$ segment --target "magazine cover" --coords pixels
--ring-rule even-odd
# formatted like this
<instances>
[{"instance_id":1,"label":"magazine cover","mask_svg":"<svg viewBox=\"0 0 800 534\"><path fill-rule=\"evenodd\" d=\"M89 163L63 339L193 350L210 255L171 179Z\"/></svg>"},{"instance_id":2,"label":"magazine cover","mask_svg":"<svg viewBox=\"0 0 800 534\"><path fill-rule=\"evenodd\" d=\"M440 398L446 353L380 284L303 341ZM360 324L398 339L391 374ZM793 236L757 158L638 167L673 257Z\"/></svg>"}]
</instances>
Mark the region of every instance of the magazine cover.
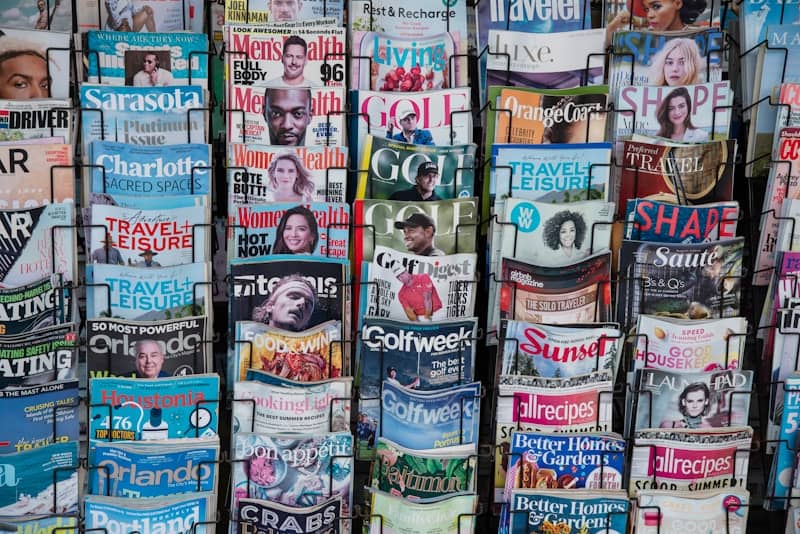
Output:
<instances>
[{"instance_id":1,"label":"magazine cover","mask_svg":"<svg viewBox=\"0 0 800 534\"><path fill-rule=\"evenodd\" d=\"M499 318L536 323L559 324L602 322L610 320L611 289L610 285L611 253L600 253L574 264L561 267L541 267L505 258L501 262L501 285L498 300Z\"/></svg>"},{"instance_id":2,"label":"magazine cover","mask_svg":"<svg viewBox=\"0 0 800 534\"><path fill-rule=\"evenodd\" d=\"M46 0L42 2L35 0L10 0L0 16L0 27L5 28L48 30L55 32L72 32L72 2L63 2L59 0Z\"/></svg>"},{"instance_id":3,"label":"magazine cover","mask_svg":"<svg viewBox=\"0 0 800 534\"><path fill-rule=\"evenodd\" d=\"M137 322L108 318L86 320L87 359L86 364L89 378L104 377L158 378L172 376L184 376L211 372L209 336L210 325L206 316L189 317L160 321Z\"/></svg>"},{"instance_id":4,"label":"magazine cover","mask_svg":"<svg viewBox=\"0 0 800 534\"><path fill-rule=\"evenodd\" d=\"M15 143L12 145L0 146L0 177L3 181L3 199L0 203L1 209L26 209L50 203L72 203L75 199L75 186L74 169L65 167L71 166L73 147L69 144L49 144L37 145ZM2 114L0 110L0 129L2 126Z\"/></svg>"},{"instance_id":5,"label":"magazine cover","mask_svg":"<svg viewBox=\"0 0 800 534\"><path fill-rule=\"evenodd\" d=\"M497 143L518 144L569 144L602 142L606 140L606 121L608 117L606 110L608 86L596 85L569 89L540 89L528 87L507 87L497 86L489 87L486 140Z\"/></svg>"},{"instance_id":6,"label":"magazine cover","mask_svg":"<svg viewBox=\"0 0 800 534\"><path fill-rule=\"evenodd\" d=\"M48 204L33 208L22 208L18 210L0 210L0 286L6 288L20 286L36 282L49 275L57 274L61 286L68 282L76 280L75 274L77 267L74 206L71 202L62 204Z\"/></svg>"},{"instance_id":7,"label":"magazine cover","mask_svg":"<svg viewBox=\"0 0 800 534\"><path fill-rule=\"evenodd\" d=\"M362 159L359 164L356 198L384 199L410 201L432 201L455 198L467 198L476 196L474 178L475 154L478 147L474 144L435 146L426 146L373 135L366 135L362 151Z\"/></svg>"},{"instance_id":8,"label":"magazine cover","mask_svg":"<svg viewBox=\"0 0 800 534\"><path fill-rule=\"evenodd\" d=\"M342 517L342 495L337 495L315 505L292 506L284 505L274 501L249 498L243 497L239 499L239 508L238 519L234 528L234 534L244 534L253 529L257 532L269 532L270 528L275 527L280 532L302 531L304 524L306 532L313 528L319 528L316 532L331 534L339 534L344 532L343 528L348 524L348 520Z\"/></svg>"},{"instance_id":9,"label":"magazine cover","mask_svg":"<svg viewBox=\"0 0 800 534\"><path fill-rule=\"evenodd\" d=\"M376 458L372 466L369 486L392 495L400 496L410 501L421 501L464 492L475 493L477 459L467 447L461 447L459 452L457 447L431 453L423 453L402 447L384 438L379 438L376 447Z\"/></svg>"},{"instance_id":10,"label":"magazine cover","mask_svg":"<svg viewBox=\"0 0 800 534\"><path fill-rule=\"evenodd\" d=\"M733 427L724 429L686 430L651 429L635 433L630 469L629 495L634 498L641 490L666 489L677 491L700 492L710 489L731 488L742 488L746 486L753 429L749 427Z\"/></svg>"},{"instance_id":11,"label":"magazine cover","mask_svg":"<svg viewBox=\"0 0 800 534\"><path fill-rule=\"evenodd\" d=\"M348 204L342 203L317 202L301 204L293 202L272 202L254 205L235 205L229 213L232 218L232 236L228 243L228 250L231 258L240 259L268 259L274 254L286 254L319 256L329 258L349 258L350 209Z\"/></svg>"},{"instance_id":12,"label":"magazine cover","mask_svg":"<svg viewBox=\"0 0 800 534\"><path fill-rule=\"evenodd\" d=\"M52 142L68 144L72 142L73 113L70 99L44 99L20 100L0 99L0 141L4 142L29 140L33 143L50 138L55 138Z\"/></svg>"},{"instance_id":13,"label":"magazine cover","mask_svg":"<svg viewBox=\"0 0 800 534\"><path fill-rule=\"evenodd\" d=\"M372 263L365 263L362 269L362 276L359 317L372 316L415 322L438 322L442 320L474 316L474 306L478 286L476 270L477 254L453 254L445 256L406 254L381 246L376 246Z\"/></svg>"},{"instance_id":14,"label":"magazine cover","mask_svg":"<svg viewBox=\"0 0 800 534\"><path fill-rule=\"evenodd\" d=\"M492 29L488 30L487 85L518 85L545 88L572 88L584 85L594 85L603 83L604 69L604 56L606 33L603 28L556 32L538 33Z\"/></svg>"},{"instance_id":15,"label":"magazine cover","mask_svg":"<svg viewBox=\"0 0 800 534\"><path fill-rule=\"evenodd\" d=\"M237 260L231 263L229 274L232 294L230 301L230 320L234 325L236 321L250 320L263 323L271 327L294 332L300 332L331 320L343 320L350 305L349 263L346 259L310 258L286 255L273 255L269 261L254 262Z\"/></svg>"},{"instance_id":16,"label":"magazine cover","mask_svg":"<svg viewBox=\"0 0 800 534\"><path fill-rule=\"evenodd\" d=\"M617 0L605 4L604 10L605 26L611 31L622 29L640 30L671 31L679 30L689 27L718 27L720 23L721 5L702 0L689 2L674 6L670 5L663 12L658 8L662 7L647 0Z\"/></svg>"},{"instance_id":17,"label":"magazine cover","mask_svg":"<svg viewBox=\"0 0 800 534\"><path fill-rule=\"evenodd\" d=\"M19 452L45 447L54 443L78 442L79 436L79 406L80 402L77 377L69 380L55 381L40 385L11 387L0 390L0 398L3 402L5 422L0 440L0 454Z\"/></svg>"},{"instance_id":18,"label":"magazine cover","mask_svg":"<svg viewBox=\"0 0 800 534\"><path fill-rule=\"evenodd\" d=\"M211 161L210 144L174 144L154 146L141 146L109 141L94 141L89 144L89 162L102 168L93 168L90 191L97 194L149 196L178 195L209 195L211 188Z\"/></svg>"},{"instance_id":19,"label":"magazine cover","mask_svg":"<svg viewBox=\"0 0 800 534\"><path fill-rule=\"evenodd\" d=\"M143 321L152 321L190 317L207 314L211 300L210 271L210 263L194 263L171 267L153 268L98 263L86 265L86 278L89 285L87 289L87 319L110 318Z\"/></svg>"},{"instance_id":20,"label":"magazine cover","mask_svg":"<svg viewBox=\"0 0 800 534\"><path fill-rule=\"evenodd\" d=\"M23 334L0 336L0 388L48 384L53 381L77 378L78 360L78 327L74 324L65 324Z\"/></svg>"},{"instance_id":21,"label":"magazine cover","mask_svg":"<svg viewBox=\"0 0 800 534\"><path fill-rule=\"evenodd\" d=\"M84 504L85 528L95 531L104 531L109 532L128 528L141 532L167 532L171 531L190 532L197 534L208 534L213 532L213 528L207 525L213 525L216 513L216 495L212 493L198 492L190 495L178 495L153 499L132 499L128 497L113 497L93 495L85 495Z\"/></svg>"},{"instance_id":22,"label":"magazine cover","mask_svg":"<svg viewBox=\"0 0 800 534\"><path fill-rule=\"evenodd\" d=\"M610 369L615 378L621 357L623 338L621 331L613 326L587 324L583 325L557 326L512 320L505 321L500 336L502 349L498 364L498 375L520 375L563 378L586 374L603 369Z\"/></svg>"},{"instance_id":23,"label":"magazine cover","mask_svg":"<svg viewBox=\"0 0 800 534\"><path fill-rule=\"evenodd\" d=\"M796 471L797 451L797 435L798 425L793 423L800 415L800 376L795 371L786 377L782 388L784 392L783 403L779 419L779 426L775 427L777 431L769 429L768 438L776 437L776 442L772 448L774 453L767 486L766 495L771 496L764 499L764 508L768 510L784 510L793 505L789 498L793 498L796 491L792 488L797 487Z\"/></svg>"},{"instance_id":24,"label":"magazine cover","mask_svg":"<svg viewBox=\"0 0 800 534\"><path fill-rule=\"evenodd\" d=\"M263 323L251 321L237 321L234 345L234 358L229 357L228 388L232 388L234 382L245 380L248 369L256 369L284 378L301 382L315 382L326 379L342 376L344 343L342 339L342 325L340 321L328 321L300 332L294 332L271 327Z\"/></svg>"},{"instance_id":25,"label":"magazine cover","mask_svg":"<svg viewBox=\"0 0 800 534\"><path fill-rule=\"evenodd\" d=\"M748 421L753 372L736 370L700 371L693 372L681 369L676 371L645 368L637 372L638 378L635 394L635 429L656 428L713 428L746 425Z\"/></svg>"},{"instance_id":26,"label":"magazine cover","mask_svg":"<svg viewBox=\"0 0 800 534\"><path fill-rule=\"evenodd\" d=\"M567 203L581 201L609 199L609 177L611 165L611 143L589 143L578 146L571 144L550 144L546 145L526 144L493 144L490 189L490 194L502 198L508 196L548 203Z\"/></svg>"},{"instance_id":27,"label":"magazine cover","mask_svg":"<svg viewBox=\"0 0 800 534\"><path fill-rule=\"evenodd\" d=\"M700 84L721 81L723 68L722 56L723 44L723 33L717 29L688 29L666 33L655 31L618 31L614 33L612 41L612 57L610 61L609 76L610 94L616 94L623 86L671 86Z\"/></svg>"},{"instance_id":28,"label":"magazine cover","mask_svg":"<svg viewBox=\"0 0 800 534\"><path fill-rule=\"evenodd\" d=\"M43 329L48 327L72 322L77 313L72 291L60 285L58 276L44 278L18 287L0 288L0 334L5 336L28 333Z\"/></svg>"},{"instance_id":29,"label":"magazine cover","mask_svg":"<svg viewBox=\"0 0 800 534\"><path fill-rule=\"evenodd\" d=\"M28 514L54 514L75 513L78 509L78 473L79 465L77 440L51 444L21 452L0 455L6 483L0 486L0 516L20 516Z\"/></svg>"},{"instance_id":30,"label":"magazine cover","mask_svg":"<svg viewBox=\"0 0 800 534\"><path fill-rule=\"evenodd\" d=\"M774 255L776 251L795 251L800 250L800 229L797 225L800 220L800 200L796 199L786 199L781 209L781 214L778 223L777 237L773 240L768 240L768 245L774 243L772 252ZM768 250L768 246L763 248ZM770 269L765 269L769 273Z\"/></svg>"},{"instance_id":31,"label":"magazine cover","mask_svg":"<svg viewBox=\"0 0 800 534\"><path fill-rule=\"evenodd\" d=\"M132 0L132 10L116 3L102 0L97 2L100 6L99 17L101 28L108 31L149 33L154 32L180 32L187 30L198 32L202 32L205 4L199 0Z\"/></svg>"},{"instance_id":32,"label":"magazine cover","mask_svg":"<svg viewBox=\"0 0 800 534\"><path fill-rule=\"evenodd\" d=\"M417 391L400 386L390 380L384 380L381 389L381 401L378 407L378 437L386 438L402 447L415 450L436 449L458 445L470 445L477 446L480 411L481 383L477 382L427 392Z\"/></svg>"},{"instance_id":33,"label":"magazine cover","mask_svg":"<svg viewBox=\"0 0 800 534\"><path fill-rule=\"evenodd\" d=\"M691 532L696 529L733 534L745 534L750 503L750 493L745 489L737 488L728 490L708 491L691 494L660 490L650 490L640 491L634 505L634 509L631 520L635 532L645 534L654 534L670 532Z\"/></svg>"},{"instance_id":34,"label":"magazine cover","mask_svg":"<svg viewBox=\"0 0 800 534\"><path fill-rule=\"evenodd\" d=\"M303 21L325 17L334 17L337 25L341 25L343 18L343 0L292 0L285 2L270 0L266 3L266 10L260 9L261 5L253 5L247 0L227 0L224 5L224 20L229 23L256 24L292 21Z\"/></svg>"},{"instance_id":35,"label":"magazine cover","mask_svg":"<svg viewBox=\"0 0 800 534\"><path fill-rule=\"evenodd\" d=\"M701 320L683 319L643 314L639 315L632 367L638 369L645 367L677 372L708 371L728 369L734 370L742 367L747 330L747 319L740 317Z\"/></svg>"},{"instance_id":36,"label":"magazine cover","mask_svg":"<svg viewBox=\"0 0 800 534\"><path fill-rule=\"evenodd\" d=\"M205 90L199 86L161 87L117 87L82 83L80 89L80 106L81 134L84 145L97 140L115 141L138 145L161 145L195 143L204 143L206 136L205 109L206 105Z\"/></svg>"},{"instance_id":37,"label":"magazine cover","mask_svg":"<svg viewBox=\"0 0 800 534\"><path fill-rule=\"evenodd\" d=\"M617 319L626 331L636 324L639 314L659 315L685 319L704 319L739 316L744 237L726 240L694 244L665 244L623 240L619 255L619 272L620 280L617 290Z\"/></svg>"},{"instance_id":38,"label":"magazine cover","mask_svg":"<svg viewBox=\"0 0 800 534\"><path fill-rule=\"evenodd\" d=\"M286 379L260 371L249 370L246 376L247 380L233 383L233 432L255 432L261 434L273 434L287 431L287 425L291 425L291 431L295 433L308 434L349 431L352 391L352 377L341 377L313 382L302 382Z\"/></svg>"},{"instance_id":39,"label":"magazine cover","mask_svg":"<svg viewBox=\"0 0 800 534\"><path fill-rule=\"evenodd\" d=\"M736 154L736 140L727 140L691 145L664 145L633 141L624 141L619 199L617 213L621 219L626 216L626 200L638 198L681 204L701 204L723 201L730 201L733 197L733 166Z\"/></svg>"},{"instance_id":40,"label":"magazine cover","mask_svg":"<svg viewBox=\"0 0 800 534\"><path fill-rule=\"evenodd\" d=\"M786 276L782 276L784 282L776 291L775 323L770 326L774 331L774 340L771 351L766 353L768 357L767 362L771 362L771 369L769 387L770 391L768 434L772 440L779 430L777 426L782 414L784 399L787 393L786 389L783 385L784 381L796 371L800 365L798 361L800 334L797 317L800 301L797 297L797 276L794 272ZM783 258L784 267L788 262L785 252Z\"/></svg>"},{"instance_id":41,"label":"magazine cover","mask_svg":"<svg viewBox=\"0 0 800 534\"><path fill-rule=\"evenodd\" d=\"M154 210L132 209L109 205L95 204L91 210L91 224L86 245L88 263L104 263L148 268L177 266L202 260L210 256L210 233L207 226L210 222L210 211L201 207L177 208L166 210Z\"/></svg>"},{"instance_id":42,"label":"magazine cover","mask_svg":"<svg viewBox=\"0 0 800 534\"><path fill-rule=\"evenodd\" d=\"M624 238L665 243L693 243L714 241L735 238L739 214L739 204L735 201L696 205L676 205L672 203L655 200L632 199L627 202L624 233Z\"/></svg>"},{"instance_id":43,"label":"magazine cover","mask_svg":"<svg viewBox=\"0 0 800 534\"><path fill-rule=\"evenodd\" d=\"M424 34L416 33L408 37L394 33L394 29L390 28L384 31L353 31L351 35L352 49L352 56L350 68L350 89L408 93L468 86L468 69L466 57L453 58L455 53L464 54L467 48L460 43L464 36L455 32L439 33L443 27L439 24L434 31Z\"/></svg>"},{"instance_id":44,"label":"magazine cover","mask_svg":"<svg viewBox=\"0 0 800 534\"><path fill-rule=\"evenodd\" d=\"M324 433L313 436L280 433L269 436L254 433L238 432L233 435L232 452L232 485L231 512L233 517L238 517L241 507L245 506L241 499L252 499L267 500L290 506L306 506L320 504L335 495L341 499L341 517L351 517L354 468L352 435L348 432ZM235 527L232 532L239 532Z\"/></svg>"},{"instance_id":45,"label":"magazine cover","mask_svg":"<svg viewBox=\"0 0 800 534\"><path fill-rule=\"evenodd\" d=\"M369 534L404 534L408 532L423 534L473 532L475 527L475 515L478 505L478 496L474 494L458 494L431 502L419 503L373 489L369 489L370 511L369 525L365 524L365 532Z\"/></svg>"},{"instance_id":46,"label":"magazine cover","mask_svg":"<svg viewBox=\"0 0 800 534\"><path fill-rule=\"evenodd\" d=\"M109 85L143 87L170 87L180 85L195 85L208 88L208 37L201 33L158 33L152 32L141 34L123 31L88 31L87 35L88 65L88 82Z\"/></svg>"},{"instance_id":47,"label":"magazine cover","mask_svg":"<svg viewBox=\"0 0 800 534\"><path fill-rule=\"evenodd\" d=\"M368 134L378 137L385 137L397 141L412 142L416 144L441 146L469 144L473 139L470 89L466 87L426 91L419 93L400 93L363 90L350 92L351 109L358 112L351 120L350 139L350 146L356 147L353 155L354 167L362 160L363 144Z\"/></svg>"},{"instance_id":48,"label":"magazine cover","mask_svg":"<svg viewBox=\"0 0 800 534\"><path fill-rule=\"evenodd\" d=\"M3 522L12 526L18 534L23 534L31 529L42 534L52 534L65 531L74 531L78 529L78 517L74 515L61 514L63 515L29 515L14 517L5 517Z\"/></svg>"},{"instance_id":49,"label":"magazine cover","mask_svg":"<svg viewBox=\"0 0 800 534\"><path fill-rule=\"evenodd\" d=\"M47 31L46 23L43 28L31 29L14 29L1 25L0 40L0 53L8 56L3 62L9 61L9 68L13 67L15 74L24 80L20 83L10 82L3 92L3 97L12 100L23 100L49 98L66 99L70 98L71 56L71 32ZM0 21L13 14L15 10L4 4ZM64 0L64 4L71 3ZM19 0L27 2L31 0Z\"/></svg>"},{"instance_id":50,"label":"magazine cover","mask_svg":"<svg viewBox=\"0 0 800 534\"><path fill-rule=\"evenodd\" d=\"M96 377L90 381L89 436L90 441L105 441L126 440L139 441L197 437L212 438L217 435L219 404L219 376L214 374L155 379L111 378Z\"/></svg>"},{"instance_id":51,"label":"magazine cover","mask_svg":"<svg viewBox=\"0 0 800 534\"><path fill-rule=\"evenodd\" d=\"M276 87L266 88L233 82L228 87L229 102L226 117L228 143L293 146L337 146L346 144L345 117L346 106L344 89L340 87L282 88Z\"/></svg>"},{"instance_id":52,"label":"magazine cover","mask_svg":"<svg viewBox=\"0 0 800 534\"><path fill-rule=\"evenodd\" d=\"M228 196L229 214L236 204L263 204L269 202L344 202L347 194L347 178L348 148L340 146L299 146L295 148L234 143L228 143L228 161L229 189Z\"/></svg>"},{"instance_id":53,"label":"magazine cover","mask_svg":"<svg viewBox=\"0 0 800 534\"><path fill-rule=\"evenodd\" d=\"M623 533L628 531L628 513L631 505L624 492L614 491L595 492L572 490L564 492L523 489L512 490L506 514L509 523L506 531L501 523L500 534L526 534L534 532L572 532L590 534Z\"/></svg>"},{"instance_id":54,"label":"magazine cover","mask_svg":"<svg viewBox=\"0 0 800 534\"><path fill-rule=\"evenodd\" d=\"M94 467L88 470L89 495L102 495L116 497L138 498L165 497L180 493L213 492L217 490L217 462L219 458L219 444L212 440L189 438L173 444L150 442L132 443L118 442L95 442L89 452L89 464Z\"/></svg>"},{"instance_id":55,"label":"magazine cover","mask_svg":"<svg viewBox=\"0 0 800 534\"><path fill-rule=\"evenodd\" d=\"M318 27L314 20L307 23L283 24L272 24L261 26L225 24L223 31L227 48L226 65L228 78L233 83L263 87L297 87L344 86L345 66L345 28L333 25Z\"/></svg>"}]
</instances>

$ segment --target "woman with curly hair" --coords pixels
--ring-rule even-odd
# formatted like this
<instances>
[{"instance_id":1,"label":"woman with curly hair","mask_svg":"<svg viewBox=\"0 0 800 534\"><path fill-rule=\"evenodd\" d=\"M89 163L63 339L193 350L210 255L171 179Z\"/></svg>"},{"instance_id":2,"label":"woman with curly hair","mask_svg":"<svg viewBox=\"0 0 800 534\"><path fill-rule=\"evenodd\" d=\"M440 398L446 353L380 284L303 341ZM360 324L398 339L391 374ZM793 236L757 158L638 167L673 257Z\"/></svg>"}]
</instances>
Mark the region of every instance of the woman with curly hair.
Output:
<instances>
[{"instance_id":1,"label":"woman with curly hair","mask_svg":"<svg viewBox=\"0 0 800 534\"><path fill-rule=\"evenodd\" d=\"M580 213L565 210L557 213L545 223L543 234L544 241L547 246L558 253L565 259L576 260L588 254L580 249L586 234L586 224L583 217Z\"/></svg>"},{"instance_id":2,"label":"woman with curly hair","mask_svg":"<svg viewBox=\"0 0 800 534\"><path fill-rule=\"evenodd\" d=\"M708 4L706 0L641 0L641 6L646 18L646 28L651 31L677 31L689 28L706 9ZM609 35L615 31L628 29L632 18L627 10L622 10L606 25ZM631 30L645 29L644 20L641 24L635 22Z\"/></svg>"},{"instance_id":3,"label":"woman with curly hair","mask_svg":"<svg viewBox=\"0 0 800 534\"><path fill-rule=\"evenodd\" d=\"M272 254L311 254L315 251L319 238L318 224L314 215L308 208L302 206L295 206L285 212L278 225L274 244L272 250Z\"/></svg>"},{"instance_id":4,"label":"woman with curly hair","mask_svg":"<svg viewBox=\"0 0 800 534\"><path fill-rule=\"evenodd\" d=\"M677 86L704 83L703 77L705 70L705 62L700 53L699 47L693 39L685 38L676 38L666 42L663 48L653 57L648 77L649 85L658 86Z\"/></svg>"},{"instance_id":5,"label":"woman with curly hair","mask_svg":"<svg viewBox=\"0 0 800 534\"><path fill-rule=\"evenodd\" d=\"M669 92L657 107L657 117L660 127L657 136L677 141L690 142L706 142L709 136L707 132L694 127L691 120L692 101L688 90L684 87L679 87Z\"/></svg>"},{"instance_id":6,"label":"woman with curly hair","mask_svg":"<svg viewBox=\"0 0 800 534\"><path fill-rule=\"evenodd\" d=\"M271 195L267 195L266 201L311 202L315 199L315 186L308 171L304 167L300 159L293 153L284 153L275 157L270 164L267 171L270 178Z\"/></svg>"}]
</instances>

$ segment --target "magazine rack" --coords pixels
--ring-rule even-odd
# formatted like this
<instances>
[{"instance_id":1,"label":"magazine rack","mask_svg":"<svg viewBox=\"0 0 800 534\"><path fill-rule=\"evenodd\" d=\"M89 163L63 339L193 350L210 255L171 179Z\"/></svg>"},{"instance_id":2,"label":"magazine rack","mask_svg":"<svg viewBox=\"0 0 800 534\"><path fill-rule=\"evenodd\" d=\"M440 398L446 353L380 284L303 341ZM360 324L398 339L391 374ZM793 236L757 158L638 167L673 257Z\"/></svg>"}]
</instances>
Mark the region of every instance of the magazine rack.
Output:
<instances>
[{"instance_id":1,"label":"magazine rack","mask_svg":"<svg viewBox=\"0 0 800 534\"><path fill-rule=\"evenodd\" d=\"M514 117L513 111L508 108L498 108L495 103L488 101L475 111L475 118L480 120L479 122L484 123L488 123L488 111L495 113L501 112L508 114L508 123L507 134L505 142L510 143L511 134ZM451 125L452 123L452 113L451 115ZM494 135L497 135L496 131ZM485 163L481 166L485 165Z\"/></svg>"}]
</instances>

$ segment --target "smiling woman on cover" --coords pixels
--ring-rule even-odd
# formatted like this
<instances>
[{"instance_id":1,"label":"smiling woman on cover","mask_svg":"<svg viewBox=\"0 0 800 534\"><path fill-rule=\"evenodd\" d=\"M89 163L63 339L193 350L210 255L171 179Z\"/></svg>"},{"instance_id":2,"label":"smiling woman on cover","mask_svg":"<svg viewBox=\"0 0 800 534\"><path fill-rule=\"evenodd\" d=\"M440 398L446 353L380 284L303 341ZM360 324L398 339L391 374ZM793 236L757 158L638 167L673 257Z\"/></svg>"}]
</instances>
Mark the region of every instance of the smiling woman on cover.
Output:
<instances>
[{"instance_id":1,"label":"smiling woman on cover","mask_svg":"<svg viewBox=\"0 0 800 534\"><path fill-rule=\"evenodd\" d=\"M691 120L692 101L688 90L684 87L678 87L670 92L662 101L657 110L657 117L660 127L657 136L677 141L690 142L704 142L709 140L709 133L694 127Z\"/></svg>"},{"instance_id":2,"label":"smiling woman on cover","mask_svg":"<svg viewBox=\"0 0 800 534\"><path fill-rule=\"evenodd\" d=\"M270 164L267 171L270 179L269 184L271 191L268 192L266 200L271 201L304 202L312 202L315 194L315 187L309 173L304 167L299 158L293 153L284 153L275 157Z\"/></svg>"},{"instance_id":3,"label":"smiling woman on cover","mask_svg":"<svg viewBox=\"0 0 800 534\"><path fill-rule=\"evenodd\" d=\"M565 210L557 213L545 223L543 231L543 238L546 245L554 251L561 258L567 260L576 260L586 256L587 252L581 250L586 231L586 224L581 213Z\"/></svg>"},{"instance_id":4,"label":"smiling woman on cover","mask_svg":"<svg viewBox=\"0 0 800 534\"><path fill-rule=\"evenodd\" d=\"M286 211L277 228L275 242L272 249L272 254L313 254L319 240L318 224L314 215L307 207L297 206Z\"/></svg>"}]
</instances>

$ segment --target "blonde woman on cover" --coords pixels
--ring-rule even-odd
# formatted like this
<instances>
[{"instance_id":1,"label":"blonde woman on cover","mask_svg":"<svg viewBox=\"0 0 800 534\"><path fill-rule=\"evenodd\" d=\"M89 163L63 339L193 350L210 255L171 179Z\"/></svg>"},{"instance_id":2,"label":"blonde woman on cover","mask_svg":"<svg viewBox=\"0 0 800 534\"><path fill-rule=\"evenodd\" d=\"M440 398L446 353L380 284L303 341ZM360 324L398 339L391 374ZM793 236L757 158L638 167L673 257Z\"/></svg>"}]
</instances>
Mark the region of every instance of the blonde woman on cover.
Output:
<instances>
[{"instance_id":1,"label":"blonde woman on cover","mask_svg":"<svg viewBox=\"0 0 800 534\"><path fill-rule=\"evenodd\" d=\"M657 53L653 57L648 78L649 85L658 86L669 86L690 85L704 82L705 62L701 56L698 45L693 39L685 38L678 38L667 41L662 49Z\"/></svg>"},{"instance_id":2,"label":"blonde woman on cover","mask_svg":"<svg viewBox=\"0 0 800 534\"><path fill-rule=\"evenodd\" d=\"M267 171L270 179L269 185L270 189L267 200L272 201L303 202L313 202L315 194L315 186L308 171L304 167L300 159L294 153L284 153L275 157L270 164Z\"/></svg>"}]
</instances>

